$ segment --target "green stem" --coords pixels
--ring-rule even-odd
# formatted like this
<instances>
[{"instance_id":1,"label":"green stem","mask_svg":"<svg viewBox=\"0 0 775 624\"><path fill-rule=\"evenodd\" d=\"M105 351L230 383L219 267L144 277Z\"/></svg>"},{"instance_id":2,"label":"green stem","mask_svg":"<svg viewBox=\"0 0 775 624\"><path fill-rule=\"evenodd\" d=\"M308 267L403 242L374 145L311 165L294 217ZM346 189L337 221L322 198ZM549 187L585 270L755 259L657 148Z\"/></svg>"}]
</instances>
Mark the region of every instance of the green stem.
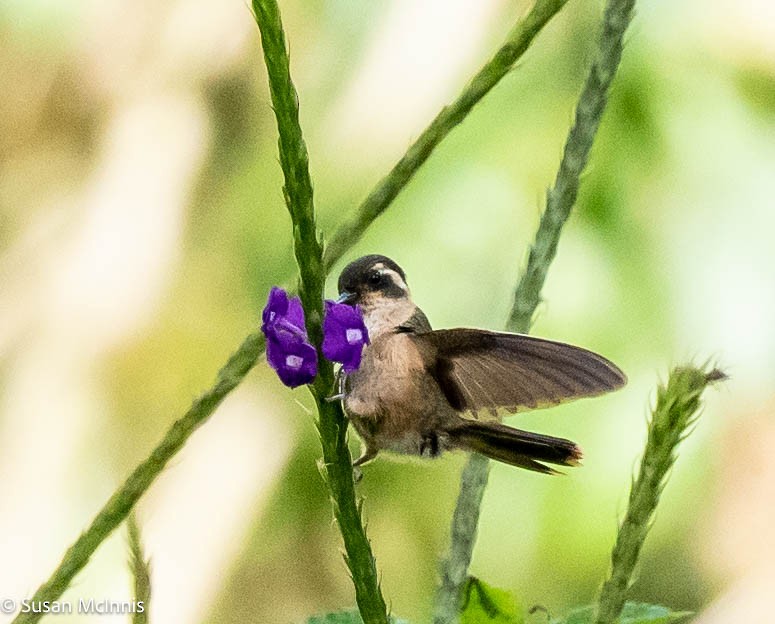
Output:
<instances>
[{"instance_id":1,"label":"green stem","mask_svg":"<svg viewBox=\"0 0 775 624\"><path fill-rule=\"evenodd\" d=\"M562 160L552 189L547 193L546 208L542 216L533 246L530 251L527 266L517 287L511 314L507 325L512 331L525 332L529 330L534 312L540 301L540 295L548 269L556 253L561 231L577 198L581 174L585 167L607 102L609 90L621 59L624 34L631 20L635 0L608 0L604 13L602 30L599 38L596 58L588 75L577 105L574 123L567 138Z\"/></svg>"},{"instance_id":2,"label":"green stem","mask_svg":"<svg viewBox=\"0 0 775 624\"><path fill-rule=\"evenodd\" d=\"M312 184L309 172L309 159L299 120L298 96L290 77L288 55L278 6L274 0L253 0L254 13L261 35L265 63L268 71L269 85L279 136L278 142L280 162L284 176L284 196L293 224L294 251L301 276L299 293L306 313L307 328L313 343L318 344L322 338L321 324L323 308L323 289L325 278L322 262L322 246L318 240L314 209Z\"/></svg>"},{"instance_id":3,"label":"green stem","mask_svg":"<svg viewBox=\"0 0 775 624\"><path fill-rule=\"evenodd\" d=\"M300 273L300 295L306 314L307 330L313 343L318 346L318 374L311 388L318 410L318 426L323 454L321 472L329 488L334 512L344 541L346 562L351 572L358 606L365 624L388 624L387 608L379 584L376 565L362 521L354 487L352 461L347 442L347 422L339 403L325 400L334 392L334 373L332 364L321 353L323 305L325 274L322 245L318 239L307 153L299 121L298 97L290 76L289 59L279 9L275 0L253 0L253 7L261 35L272 100L278 127L280 160L284 176L286 203L292 219L294 232L294 250Z\"/></svg>"},{"instance_id":4,"label":"green stem","mask_svg":"<svg viewBox=\"0 0 775 624\"><path fill-rule=\"evenodd\" d=\"M193 433L212 413L230 391L234 389L252 367L264 349L264 340L262 334L250 334L219 373L215 385L193 403L185 415L174 424L148 458L137 467L125 482L111 497L89 526L66 552L61 563L46 582L36 592L30 601L40 602L57 600L67 588L76 574L85 566L96 549L127 516L133 507L174 455L178 452ZM19 613L12 624L31 624L41 619L42 613Z\"/></svg>"},{"instance_id":5,"label":"green stem","mask_svg":"<svg viewBox=\"0 0 775 624\"><path fill-rule=\"evenodd\" d=\"M627 511L619 529L615 546L612 553L612 565L609 577L602 586L598 604L596 624L613 624L622 612L630 585L635 565L648 532L669 472L675 461L677 445L684 439L695 422L701 405L701 394L710 383L724 379L725 375L716 369L708 371L690 366L674 368L666 385L658 389L657 401L649 422L647 442L638 475L631 489Z\"/></svg>"},{"instance_id":6,"label":"green stem","mask_svg":"<svg viewBox=\"0 0 775 624\"><path fill-rule=\"evenodd\" d=\"M505 327L511 331L528 333L533 316L538 305L548 269L555 256L562 229L576 200L582 172L587 163L589 155L607 100L609 89L621 59L623 36L631 19L634 0L609 0L606 7L596 57L588 75L577 104L574 123L568 135L554 185L547 193L546 205L528 259L527 265L517 286L511 313ZM489 470L489 460L472 454L463 472L460 491L453 516L449 554L442 564L442 583L439 589L434 617L434 624L450 624L457 621L461 594L472 557L483 497Z\"/></svg>"},{"instance_id":7,"label":"green stem","mask_svg":"<svg viewBox=\"0 0 775 624\"><path fill-rule=\"evenodd\" d=\"M461 606L462 592L468 577L468 572L476 538L481 503L489 476L490 460L483 455L472 453L462 471L460 489L451 524L450 551L448 556L441 564L441 582L437 593L433 623L438 624L447 624L456 621Z\"/></svg>"},{"instance_id":8,"label":"green stem","mask_svg":"<svg viewBox=\"0 0 775 624\"><path fill-rule=\"evenodd\" d=\"M130 552L130 568L134 582L134 598L136 608L142 605L142 610L136 610L132 615L132 624L148 624L151 593L151 583L150 560L145 558L143 546L139 527L134 513L131 513L127 520L127 527Z\"/></svg>"},{"instance_id":9,"label":"green stem","mask_svg":"<svg viewBox=\"0 0 775 624\"><path fill-rule=\"evenodd\" d=\"M363 234L369 225L380 216L426 161L436 147L471 111L513 67L548 21L566 4L568 0L537 0L530 11L517 22L504 43L495 54L472 79L460 95L449 105L443 108L393 168L378 184L361 204L350 219L341 226L327 245L324 264L330 269Z\"/></svg>"}]
</instances>

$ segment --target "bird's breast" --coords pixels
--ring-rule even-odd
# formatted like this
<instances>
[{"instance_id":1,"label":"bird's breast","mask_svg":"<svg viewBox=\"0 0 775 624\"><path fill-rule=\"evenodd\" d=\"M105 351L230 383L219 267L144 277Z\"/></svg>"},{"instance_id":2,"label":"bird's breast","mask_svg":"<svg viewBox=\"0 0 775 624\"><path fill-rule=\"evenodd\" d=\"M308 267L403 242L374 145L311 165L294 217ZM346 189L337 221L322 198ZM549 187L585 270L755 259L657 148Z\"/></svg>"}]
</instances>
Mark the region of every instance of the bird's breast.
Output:
<instances>
[{"instance_id":1,"label":"bird's breast","mask_svg":"<svg viewBox=\"0 0 775 624\"><path fill-rule=\"evenodd\" d=\"M406 454L421 455L427 452L436 455L445 444L439 437L450 420L458 418L445 399L438 385L426 369L424 358L409 333L392 333L375 339L364 351L360 368L348 376L345 392L344 406L354 426L370 447Z\"/></svg>"},{"instance_id":2,"label":"bird's breast","mask_svg":"<svg viewBox=\"0 0 775 624\"><path fill-rule=\"evenodd\" d=\"M348 375L345 408L349 412L362 417L412 413L416 412L422 395L425 374L424 363L420 354L409 335L399 333L380 336L364 349L362 361L358 370Z\"/></svg>"}]
</instances>

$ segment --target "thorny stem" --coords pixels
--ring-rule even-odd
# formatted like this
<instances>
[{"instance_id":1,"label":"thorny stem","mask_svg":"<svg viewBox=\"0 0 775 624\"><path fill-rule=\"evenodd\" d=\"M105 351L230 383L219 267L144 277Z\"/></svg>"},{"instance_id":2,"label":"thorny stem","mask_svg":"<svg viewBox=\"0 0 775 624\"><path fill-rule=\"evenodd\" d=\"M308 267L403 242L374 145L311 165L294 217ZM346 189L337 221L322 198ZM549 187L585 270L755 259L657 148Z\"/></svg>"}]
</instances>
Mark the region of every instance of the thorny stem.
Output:
<instances>
[{"instance_id":1,"label":"thorny stem","mask_svg":"<svg viewBox=\"0 0 775 624\"><path fill-rule=\"evenodd\" d=\"M299 121L298 97L290 76L289 59L279 9L275 0L253 0L253 7L261 35L272 100L278 127L280 160L285 180L285 199L293 224L295 254L300 273L300 295L306 314L307 329L311 340L318 348L318 374L311 388L318 410L318 427L323 453L321 473L329 488L334 514L338 522L345 546L345 559L352 576L358 607L365 624L388 624L387 608L380 588L376 565L362 521L353 481L352 461L347 442L347 421L338 402L325 401L335 386L333 366L322 354L322 325L325 276L322 245L318 239L307 153Z\"/></svg>"},{"instance_id":2,"label":"thorny stem","mask_svg":"<svg viewBox=\"0 0 775 624\"><path fill-rule=\"evenodd\" d=\"M482 454L472 453L468 459L461 476L460 490L451 525L450 551L446 559L441 562L441 581L437 594L433 620L434 624L450 624L457 620L461 605L462 592L468 578L468 571L476 539L480 508L489 476L490 460Z\"/></svg>"},{"instance_id":3,"label":"thorny stem","mask_svg":"<svg viewBox=\"0 0 775 624\"><path fill-rule=\"evenodd\" d=\"M541 218L538 230L530 252L527 265L516 290L513 306L507 326L511 331L524 332L529 330L534 312L540 301L540 295L548 269L556 253L561 231L577 198L581 175L586 165L607 102L609 90L621 60L624 34L632 18L635 0L607 0L596 58L589 72L577 105L574 123L567 138L562 160L552 189L547 192L546 208Z\"/></svg>"},{"instance_id":4,"label":"thorny stem","mask_svg":"<svg viewBox=\"0 0 775 624\"><path fill-rule=\"evenodd\" d=\"M134 582L134 596L135 604L138 608L132 613L132 624L148 624L148 614L150 606L151 592L151 571L150 560L145 558L140 529L133 512L127 519L128 540L130 551L129 565Z\"/></svg>"},{"instance_id":5,"label":"thorny stem","mask_svg":"<svg viewBox=\"0 0 775 624\"><path fill-rule=\"evenodd\" d=\"M510 331L527 332L538 304L549 266L554 258L562 229L576 200L582 172L586 164L607 100L609 89L621 59L624 34L631 20L635 0L609 0L606 6L595 60L588 75L577 104L574 123L567 138L563 155L553 187L547 193L546 205L528 259L527 265L516 289L512 310L506 326ZM458 620L461 592L466 580L473 552L483 496L489 473L489 459L475 455L470 457L461 477L461 487L452 521L450 551L441 568L442 579L438 594L434 616L434 624L451 624Z\"/></svg>"},{"instance_id":6,"label":"thorny stem","mask_svg":"<svg viewBox=\"0 0 775 624\"><path fill-rule=\"evenodd\" d=\"M701 395L708 385L727 378L718 368L706 372L707 366L699 368L689 366L679 367L673 370L666 385L658 389L657 400L648 425L647 442L637 478L633 482L629 498L628 508L620 526L613 552L610 575L601 588L595 624L613 624L621 613L625 603L635 565L652 522L654 514L671 468L675 462L677 445L687 436L698 415L701 405Z\"/></svg>"}]
</instances>

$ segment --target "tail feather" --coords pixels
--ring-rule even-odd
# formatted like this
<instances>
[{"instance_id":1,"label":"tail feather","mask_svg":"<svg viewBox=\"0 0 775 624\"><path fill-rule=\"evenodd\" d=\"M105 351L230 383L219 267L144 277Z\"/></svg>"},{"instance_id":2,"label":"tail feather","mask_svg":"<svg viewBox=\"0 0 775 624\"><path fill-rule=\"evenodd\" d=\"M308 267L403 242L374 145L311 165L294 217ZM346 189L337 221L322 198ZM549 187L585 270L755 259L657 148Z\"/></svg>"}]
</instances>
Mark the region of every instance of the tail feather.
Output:
<instances>
[{"instance_id":1,"label":"tail feather","mask_svg":"<svg viewBox=\"0 0 775 624\"><path fill-rule=\"evenodd\" d=\"M582 454L581 450L573 441L520 430L498 423L491 423L475 421L465 421L448 431L453 446L472 452L477 452L490 458L511 465L546 474L557 474L557 471L540 462L564 466L574 466L579 465Z\"/></svg>"}]
</instances>

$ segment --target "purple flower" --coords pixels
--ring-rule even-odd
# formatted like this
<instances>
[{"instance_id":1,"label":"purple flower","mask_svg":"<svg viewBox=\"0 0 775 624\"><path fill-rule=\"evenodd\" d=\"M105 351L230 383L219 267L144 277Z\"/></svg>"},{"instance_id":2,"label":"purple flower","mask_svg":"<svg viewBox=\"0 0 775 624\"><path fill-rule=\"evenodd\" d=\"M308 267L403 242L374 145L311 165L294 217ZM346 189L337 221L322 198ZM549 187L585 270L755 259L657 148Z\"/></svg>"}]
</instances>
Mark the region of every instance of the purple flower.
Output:
<instances>
[{"instance_id":1,"label":"purple flower","mask_svg":"<svg viewBox=\"0 0 775 624\"><path fill-rule=\"evenodd\" d=\"M327 359L342 363L345 372L350 373L357 369L360 365L363 346L369 343L368 332L363 320L360 308L327 300L325 304L325 315L323 323L324 340L322 346L323 353Z\"/></svg>"},{"instance_id":2,"label":"purple flower","mask_svg":"<svg viewBox=\"0 0 775 624\"><path fill-rule=\"evenodd\" d=\"M296 297L289 300L287 293L281 288L273 287L262 315L262 330L267 340L266 354L268 363L277 373L283 383L291 388L312 382L317 372L317 351L308 341L303 309L300 300Z\"/></svg>"},{"instance_id":3,"label":"purple flower","mask_svg":"<svg viewBox=\"0 0 775 624\"><path fill-rule=\"evenodd\" d=\"M317 351L311 344L298 337L289 338L286 333L280 333L273 336L267 335L267 360L271 367L275 369L282 383L291 388L310 383L314 380L317 372Z\"/></svg>"},{"instance_id":4,"label":"purple flower","mask_svg":"<svg viewBox=\"0 0 775 624\"><path fill-rule=\"evenodd\" d=\"M289 300L287 293L284 289L277 287L273 287L270 292L267 303L263 311L262 316L263 322L262 327L262 331L266 332L267 327L276 324L282 320L296 328L306 340L307 336L304 313L299 297L295 297Z\"/></svg>"}]
</instances>

